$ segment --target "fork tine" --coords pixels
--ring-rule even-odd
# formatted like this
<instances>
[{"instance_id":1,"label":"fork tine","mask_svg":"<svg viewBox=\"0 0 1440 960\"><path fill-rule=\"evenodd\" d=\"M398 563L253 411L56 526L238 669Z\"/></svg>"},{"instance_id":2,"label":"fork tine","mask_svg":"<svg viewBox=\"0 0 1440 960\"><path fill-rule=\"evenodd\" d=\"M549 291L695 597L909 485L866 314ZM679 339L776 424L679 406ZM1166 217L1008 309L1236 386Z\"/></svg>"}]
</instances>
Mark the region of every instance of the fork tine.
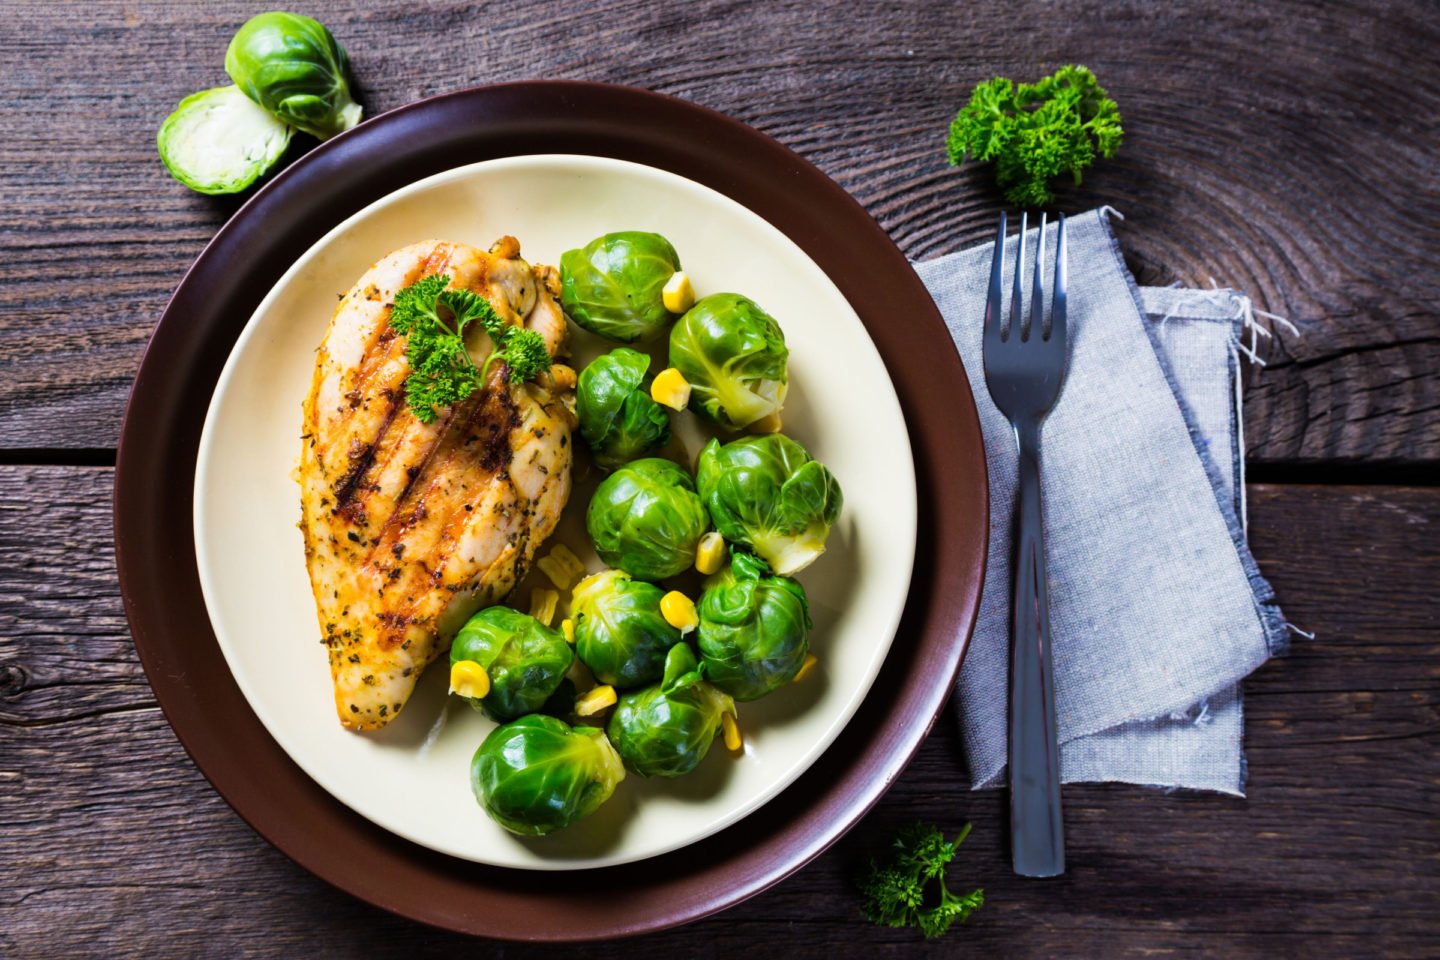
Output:
<instances>
[{"instance_id":1,"label":"fork tine","mask_svg":"<svg viewBox=\"0 0 1440 960\"><path fill-rule=\"evenodd\" d=\"M1038 233L1033 275L1030 310L1030 320L1021 340L1028 340L1032 335L1040 339L1043 333L1044 295L1043 267L1045 255L1045 233L1048 215L1043 212Z\"/></svg>"},{"instance_id":2,"label":"fork tine","mask_svg":"<svg viewBox=\"0 0 1440 960\"><path fill-rule=\"evenodd\" d=\"M1001 333L1002 317L1001 312L1003 280L1003 264L1006 224L1006 214L1002 210L996 235L982 332L985 338L999 337Z\"/></svg>"},{"instance_id":3,"label":"fork tine","mask_svg":"<svg viewBox=\"0 0 1440 960\"><path fill-rule=\"evenodd\" d=\"M1010 321L1007 335L1019 337L1022 331L1022 279L1024 272L1025 233L1027 228L1028 212L1022 212L1022 217L1016 250L1015 269L1013 278L1012 297L1010 308Z\"/></svg>"},{"instance_id":4,"label":"fork tine","mask_svg":"<svg viewBox=\"0 0 1440 960\"><path fill-rule=\"evenodd\" d=\"M1060 214L1057 227L1057 235L1055 259L1054 286L1051 327L1048 339L1056 339L1063 349L1067 335L1066 322L1068 270L1065 219L1064 215Z\"/></svg>"}]
</instances>

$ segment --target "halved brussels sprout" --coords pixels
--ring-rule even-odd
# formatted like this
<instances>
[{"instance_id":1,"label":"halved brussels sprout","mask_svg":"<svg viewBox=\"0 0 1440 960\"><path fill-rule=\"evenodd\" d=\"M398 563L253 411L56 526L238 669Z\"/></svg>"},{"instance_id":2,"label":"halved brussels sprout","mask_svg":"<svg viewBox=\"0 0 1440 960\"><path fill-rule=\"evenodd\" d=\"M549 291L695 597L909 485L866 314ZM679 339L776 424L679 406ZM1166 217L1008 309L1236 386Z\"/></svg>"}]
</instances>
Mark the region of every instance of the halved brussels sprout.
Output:
<instances>
[{"instance_id":1,"label":"halved brussels sprout","mask_svg":"<svg viewBox=\"0 0 1440 960\"><path fill-rule=\"evenodd\" d=\"M543 835L566 826L596 811L625 777L624 763L598 727L573 727L556 718L533 713L498 727L487 736L473 757L471 768L471 790L487 813L506 830L521 835Z\"/></svg>"},{"instance_id":2,"label":"halved brussels sprout","mask_svg":"<svg viewBox=\"0 0 1440 960\"><path fill-rule=\"evenodd\" d=\"M161 126L157 136L157 146L163 162L173 177L194 191L212 195L236 193L248 187L280 161L290 141L291 129L251 101L237 86L227 86L201 91L183 99Z\"/></svg>"},{"instance_id":3,"label":"halved brussels sprout","mask_svg":"<svg viewBox=\"0 0 1440 960\"><path fill-rule=\"evenodd\" d=\"M628 348L617 348L591 362L579 373L576 397L576 412L581 433L591 450L597 466L608 471L664 446L670 440L670 421L667 413L649 394L645 386L650 359L644 354Z\"/></svg>"},{"instance_id":4,"label":"halved brussels sprout","mask_svg":"<svg viewBox=\"0 0 1440 960\"><path fill-rule=\"evenodd\" d=\"M485 669L490 681L489 694L478 700L466 699L498 721L505 721L539 710L560 686L574 659L574 652L559 631L546 626L533 617L504 606L493 606L478 612L460 629L451 647L450 662L473 661Z\"/></svg>"},{"instance_id":5,"label":"halved brussels sprout","mask_svg":"<svg viewBox=\"0 0 1440 960\"><path fill-rule=\"evenodd\" d=\"M577 584L572 593L571 616L574 623L576 652L598 681L622 689L651 683L661 678L667 651L682 638L680 632L666 621L659 607L665 591L653 584L633 579L623 571L609 570L589 577Z\"/></svg>"},{"instance_id":6,"label":"halved brussels sprout","mask_svg":"<svg viewBox=\"0 0 1440 960\"><path fill-rule=\"evenodd\" d=\"M743 702L756 699L791 681L802 667L808 650L808 634L811 626L806 595L798 581L769 574L762 561L748 554L736 553L729 567L708 579L698 608L700 620L697 633L705 677L718 688Z\"/></svg>"},{"instance_id":7,"label":"halved brussels sprout","mask_svg":"<svg viewBox=\"0 0 1440 960\"><path fill-rule=\"evenodd\" d=\"M660 684L621 697L607 727L608 736L628 769L642 776L678 777L693 770L704 757L720 729L722 715L735 710L733 699L703 679L694 654L686 643L673 646L666 657L664 676Z\"/></svg>"},{"instance_id":8,"label":"halved brussels sprout","mask_svg":"<svg viewBox=\"0 0 1440 960\"><path fill-rule=\"evenodd\" d=\"M750 299L735 293L721 293L702 298L672 328L669 341L669 365L679 370L692 387L689 409L729 430L739 430L781 410L786 393L788 351L781 328L774 319Z\"/></svg>"},{"instance_id":9,"label":"halved brussels sprout","mask_svg":"<svg viewBox=\"0 0 1440 960\"><path fill-rule=\"evenodd\" d=\"M583 247L562 253L560 262L563 309L568 316L584 329L610 340L627 343L650 338L661 333L675 317L664 305L663 288L680 266L678 254L664 237L654 233L628 231L605 234Z\"/></svg>"},{"instance_id":10,"label":"halved brussels sprout","mask_svg":"<svg viewBox=\"0 0 1440 960\"><path fill-rule=\"evenodd\" d=\"M302 15L284 12L266 12L251 18L236 32L226 52L225 69L233 81L249 98L281 120L322 140L354 127L361 120L362 108L352 100L348 78L347 54L323 24Z\"/></svg>"},{"instance_id":11,"label":"halved brussels sprout","mask_svg":"<svg viewBox=\"0 0 1440 960\"><path fill-rule=\"evenodd\" d=\"M671 461L658 458L639 459L620 468L599 485L587 509L585 526L597 551L606 564L643 580L658 580L681 573L694 563L698 542L710 525L707 514L688 472Z\"/></svg>"},{"instance_id":12,"label":"halved brussels sprout","mask_svg":"<svg viewBox=\"0 0 1440 960\"><path fill-rule=\"evenodd\" d=\"M744 437L723 445L713 440L702 450L697 466L697 487L717 530L731 543L749 547L778 573L788 576L806 567L823 552L829 532L838 517L844 499L841 490L833 475L798 443L780 434Z\"/></svg>"}]
</instances>

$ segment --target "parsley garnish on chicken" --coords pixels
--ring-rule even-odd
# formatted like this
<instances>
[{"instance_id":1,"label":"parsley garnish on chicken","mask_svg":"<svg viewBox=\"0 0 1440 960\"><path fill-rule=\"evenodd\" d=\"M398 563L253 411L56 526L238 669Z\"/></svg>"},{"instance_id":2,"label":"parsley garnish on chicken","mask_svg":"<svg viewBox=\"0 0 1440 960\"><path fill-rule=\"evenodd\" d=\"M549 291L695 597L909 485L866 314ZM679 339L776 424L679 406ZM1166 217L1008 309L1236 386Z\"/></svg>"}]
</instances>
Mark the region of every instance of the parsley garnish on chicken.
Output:
<instances>
[{"instance_id":1,"label":"parsley garnish on chicken","mask_svg":"<svg viewBox=\"0 0 1440 960\"><path fill-rule=\"evenodd\" d=\"M406 357L413 371L405 381L406 399L418 420L427 423L436 420L436 410L463 400L482 387L491 365L497 358L507 363L509 383L526 382L551 366L543 337L537 332L508 324L484 297L470 291L446 289L451 279L447 276L433 274L398 291L389 320L391 326L407 337ZM482 367L477 369L463 341L468 325L478 321L490 335L494 348Z\"/></svg>"}]
</instances>

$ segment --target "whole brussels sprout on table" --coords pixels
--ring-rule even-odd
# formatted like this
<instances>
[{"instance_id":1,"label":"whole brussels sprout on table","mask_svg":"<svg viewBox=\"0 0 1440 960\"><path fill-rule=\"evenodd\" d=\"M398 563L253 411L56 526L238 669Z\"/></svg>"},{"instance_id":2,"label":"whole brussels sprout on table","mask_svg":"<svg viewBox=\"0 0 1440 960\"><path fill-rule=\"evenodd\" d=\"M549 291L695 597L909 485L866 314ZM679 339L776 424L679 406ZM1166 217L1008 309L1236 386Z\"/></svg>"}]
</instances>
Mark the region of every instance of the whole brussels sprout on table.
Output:
<instances>
[{"instance_id":1,"label":"whole brussels sprout on table","mask_svg":"<svg viewBox=\"0 0 1440 960\"><path fill-rule=\"evenodd\" d=\"M698 543L709 527L709 518L688 472L670 460L648 458L632 462L616 470L598 487L587 508L586 528L598 554L606 564L643 580L658 580L677 575L693 565Z\"/></svg>"},{"instance_id":2,"label":"whole brussels sprout on table","mask_svg":"<svg viewBox=\"0 0 1440 960\"><path fill-rule=\"evenodd\" d=\"M625 775L623 762L600 728L571 726L556 718L540 714L531 714L497 727L488 735L475 754L471 766L471 785L475 796L487 813L506 830L520 835L544 835L591 814L608 799Z\"/></svg>"},{"instance_id":3,"label":"whole brussels sprout on table","mask_svg":"<svg viewBox=\"0 0 1440 960\"><path fill-rule=\"evenodd\" d=\"M662 447L669 442L671 434L668 414L644 389L650 360L645 354L626 348L617 348L586 365L579 375L576 396L576 412L581 433L590 448L596 464L604 470L610 470Z\"/></svg>"},{"instance_id":4,"label":"whole brussels sprout on table","mask_svg":"<svg viewBox=\"0 0 1440 960\"><path fill-rule=\"evenodd\" d=\"M778 573L788 576L806 567L824 551L829 532L838 517L844 497L834 476L798 443L780 434L744 437L723 445L713 439L701 452L696 471L698 489L715 527L729 542L750 548Z\"/></svg>"},{"instance_id":5,"label":"whole brussels sprout on table","mask_svg":"<svg viewBox=\"0 0 1440 960\"><path fill-rule=\"evenodd\" d=\"M660 684L621 697L607 727L608 736L628 769L642 776L678 777L692 771L705 756L722 726L722 716L735 710L732 698L705 681L688 644L678 643L667 654L663 678Z\"/></svg>"},{"instance_id":6,"label":"whole brussels sprout on table","mask_svg":"<svg viewBox=\"0 0 1440 960\"><path fill-rule=\"evenodd\" d=\"M349 63L346 53L327 28L314 19L299 14L275 11L259 14L245 23L231 40L225 56L225 71L248 97L282 121L323 140L357 125L363 110L352 98L348 79Z\"/></svg>"},{"instance_id":7,"label":"whole brussels sprout on table","mask_svg":"<svg viewBox=\"0 0 1440 960\"><path fill-rule=\"evenodd\" d=\"M562 305L565 313L580 327L606 339L625 343L654 338L672 322L675 316L664 303L664 287L680 269L680 258L667 239L656 233L627 231L605 234L582 247L564 252L560 259Z\"/></svg>"},{"instance_id":8,"label":"whole brussels sprout on table","mask_svg":"<svg viewBox=\"0 0 1440 960\"><path fill-rule=\"evenodd\" d=\"M809 649L808 638L811 623L805 591L798 581L770 574L763 563L750 554L736 553L729 567L709 579L698 607L700 621L697 632L705 677L721 690L742 701L755 700L793 680L802 667Z\"/></svg>"}]
</instances>

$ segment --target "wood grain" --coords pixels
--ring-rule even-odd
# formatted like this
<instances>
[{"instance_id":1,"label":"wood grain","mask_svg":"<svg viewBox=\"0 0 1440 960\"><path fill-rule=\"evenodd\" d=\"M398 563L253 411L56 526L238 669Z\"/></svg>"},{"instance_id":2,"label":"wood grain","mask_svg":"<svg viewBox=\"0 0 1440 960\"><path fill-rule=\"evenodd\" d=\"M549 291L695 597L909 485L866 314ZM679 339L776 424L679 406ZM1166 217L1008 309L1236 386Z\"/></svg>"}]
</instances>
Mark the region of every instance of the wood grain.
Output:
<instances>
[{"instance_id":1,"label":"wood grain","mask_svg":"<svg viewBox=\"0 0 1440 960\"><path fill-rule=\"evenodd\" d=\"M1008 874L1001 793L968 794L959 783L959 739L947 715L877 809L835 847L797 875L717 918L636 941L571 950L504 947L506 957L738 956L783 943L786 957L996 955L1011 957L1200 955L1228 957L1433 955L1440 914L1440 622L1432 595L1440 576L1440 490L1388 488L1255 487L1250 501L1255 550L1293 621L1320 632L1247 682L1249 800L1154 792L1116 784L1066 788L1070 873L1059 882L1021 882ZM190 763L152 700L126 633L111 562L108 469L3 466L0 482L0 957L153 955L439 957L475 954L476 944L381 913L328 887L287 861L234 815ZM976 825L954 872L955 884L983 884L989 901L965 930L937 943L863 923L850 877L897 824L918 816L955 831L968 819Z\"/></svg>"},{"instance_id":2,"label":"wood grain","mask_svg":"<svg viewBox=\"0 0 1440 960\"><path fill-rule=\"evenodd\" d=\"M914 259L935 256L985 238L999 203L986 171L947 168L941 151L945 126L974 83L997 73L1029 78L1069 61L1090 64L1122 106L1128 133L1124 151L1061 200L1066 210L1110 203L1128 215L1122 239L1143 283L1232 284L1303 330L1269 345L1270 366L1251 385L1246 423L1256 462L1418 464L1440 460L1440 282L1432 265L1440 240L1440 72L1432 67L1440 27L1425 1L1161 5L1074 0L1009 4L1003 15L918 0L852 5L601 0L585 10L551 0L527 5L439 3L373 9L371 4L317 0L305 9L329 24L352 54L362 100L372 115L432 94L480 83L538 77L613 81L658 89L734 115L794 147L853 192ZM184 269L241 202L193 195L168 178L154 153L154 131L181 96L226 81L221 64L229 35L256 7L250 3L92 3L82 16L53 16L53 4L7 0L0 30L0 324L0 447L102 450L115 444L125 396L149 332Z\"/></svg>"}]
</instances>

